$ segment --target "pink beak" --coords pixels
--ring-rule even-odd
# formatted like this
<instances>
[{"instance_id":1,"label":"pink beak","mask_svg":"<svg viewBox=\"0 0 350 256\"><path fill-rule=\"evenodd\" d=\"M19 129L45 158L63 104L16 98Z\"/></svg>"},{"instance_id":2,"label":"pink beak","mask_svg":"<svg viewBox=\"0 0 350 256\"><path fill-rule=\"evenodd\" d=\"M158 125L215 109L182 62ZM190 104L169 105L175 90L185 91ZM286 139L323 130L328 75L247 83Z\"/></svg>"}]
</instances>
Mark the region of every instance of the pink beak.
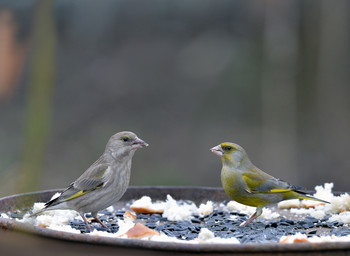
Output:
<instances>
[{"instance_id":1,"label":"pink beak","mask_svg":"<svg viewBox=\"0 0 350 256\"><path fill-rule=\"evenodd\" d=\"M144 147L147 147L148 145L147 143L137 137L136 138L133 143L132 146L132 148L136 149Z\"/></svg>"},{"instance_id":2,"label":"pink beak","mask_svg":"<svg viewBox=\"0 0 350 256\"><path fill-rule=\"evenodd\" d=\"M210 149L210 151L216 155L221 156L223 156L224 152L219 144L218 146L216 146Z\"/></svg>"}]
</instances>

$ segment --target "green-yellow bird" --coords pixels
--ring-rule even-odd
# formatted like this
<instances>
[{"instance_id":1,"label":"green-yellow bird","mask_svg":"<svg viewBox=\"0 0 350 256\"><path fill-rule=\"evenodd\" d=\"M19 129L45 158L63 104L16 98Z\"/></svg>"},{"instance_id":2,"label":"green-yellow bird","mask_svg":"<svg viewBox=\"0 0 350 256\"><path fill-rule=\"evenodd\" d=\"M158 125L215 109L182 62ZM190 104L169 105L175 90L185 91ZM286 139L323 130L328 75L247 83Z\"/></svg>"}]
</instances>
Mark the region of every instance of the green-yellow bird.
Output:
<instances>
[{"instance_id":1,"label":"green-yellow bird","mask_svg":"<svg viewBox=\"0 0 350 256\"><path fill-rule=\"evenodd\" d=\"M275 204L283 200L296 199L305 199L318 201L328 203L328 202L311 196L304 192L302 187L292 185L286 182L276 178L264 172L258 168L250 161L246 152L241 146L230 142L224 142L210 149L215 154L221 157L223 166L221 172L221 180L223 188L230 198L235 201L245 205L256 207L256 212L246 221L241 224L241 226L245 226L261 215L263 207L271 204Z\"/></svg>"}]
</instances>

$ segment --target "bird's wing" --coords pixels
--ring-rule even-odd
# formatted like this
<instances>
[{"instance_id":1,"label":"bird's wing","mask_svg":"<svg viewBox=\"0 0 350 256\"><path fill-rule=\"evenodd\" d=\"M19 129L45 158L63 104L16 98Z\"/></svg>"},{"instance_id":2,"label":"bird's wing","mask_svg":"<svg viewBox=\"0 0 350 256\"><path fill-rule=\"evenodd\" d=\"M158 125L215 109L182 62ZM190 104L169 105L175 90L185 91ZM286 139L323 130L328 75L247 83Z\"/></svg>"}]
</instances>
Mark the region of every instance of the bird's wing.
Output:
<instances>
[{"instance_id":1,"label":"bird's wing","mask_svg":"<svg viewBox=\"0 0 350 256\"><path fill-rule=\"evenodd\" d=\"M250 172L244 173L242 176L247 185L246 190L247 192L252 193L281 193L285 192L294 191L297 189L301 189L301 187L299 187L293 186L286 182L279 179L275 178L270 175L267 174L258 169Z\"/></svg>"},{"instance_id":2,"label":"bird's wing","mask_svg":"<svg viewBox=\"0 0 350 256\"><path fill-rule=\"evenodd\" d=\"M58 204L62 202L68 201L81 196L99 188L103 187L106 181L106 173L108 169L108 165L104 164L93 164L90 168L79 177L76 181L72 183L62 192L60 196L46 203L45 206L47 207Z\"/></svg>"},{"instance_id":3,"label":"bird's wing","mask_svg":"<svg viewBox=\"0 0 350 256\"><path fill-rule=\"evenodd\" d=\"M85 172L73 183L75 188L80 190L85 191L93 190L104 185L108 179L107 176L108 172L108 165L106 164L94 164Z\"/></svg>"}]
</instances>

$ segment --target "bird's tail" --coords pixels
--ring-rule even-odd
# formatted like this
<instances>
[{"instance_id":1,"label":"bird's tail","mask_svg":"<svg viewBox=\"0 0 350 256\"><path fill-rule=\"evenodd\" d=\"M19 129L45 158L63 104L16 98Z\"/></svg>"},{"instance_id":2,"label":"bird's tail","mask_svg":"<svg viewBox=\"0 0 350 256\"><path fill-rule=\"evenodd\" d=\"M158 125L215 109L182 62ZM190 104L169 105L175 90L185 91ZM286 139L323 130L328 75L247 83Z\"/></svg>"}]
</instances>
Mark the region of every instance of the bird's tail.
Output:
<instances>
[{"instance_id":1,"label":"bird's tail","mask_svg":"<svg viewBox=\"0 0 350 256\"><path fill-rule=\"evenodd\" d=\"M302 199L317 201L329 204L330 202L320 199L307 195L301 195L297 198Z\"/></svg>"},{"instance_id":2,"label":"bird's tail","mask_svg":"<svg viewBox=\"0 0 350 256\"><path fill-rule=\"evenodd\" d=\"M54 199L53 199L45 203L44 208L33 213L30 213L32 214L28 217L34 217L43 212L48 211L46 210L50 210L54 207L51 207L56 205L57 198L56 198Z\"/></svg>"},{"instance_id":3,"label":"bird's tail","mask_svg":"<svg viewBox=\"0 0 350 256\"><path fill-rule=\"evenodd\" d=\"M330 202L320 199L317 198L309 195L304 189L304 188L299 186L291 185L291 189L295 192L297 192L299 195L298 199L303 199L317 201L329 204Z\"/></svg>"},{"instance_id":4,"label":"bird's tail","mask_svg":"<svg viewBox=\"0 0 350 256\"><path fill-rule=\"evenodd\" d=\"M35 212L30 214L29 217L34 217L45 211L50 210L45 207L44 208Z\"/></svg>"},{"instance_id":5,"label":"bird's tail","mask_svg":"<svg viewBox=\"0 0 350 256\"><path fill-rule=\"evenodd\" d=\"M60 209L56 206L59 205L62 201L60 200L60 196L59 196L57 197L56 197L50 200L45 203L44 208L33 213L30 213L32 214L28 217L34 217L41 213L46 211L49 210Z\"/></svg>"}]
</instances>

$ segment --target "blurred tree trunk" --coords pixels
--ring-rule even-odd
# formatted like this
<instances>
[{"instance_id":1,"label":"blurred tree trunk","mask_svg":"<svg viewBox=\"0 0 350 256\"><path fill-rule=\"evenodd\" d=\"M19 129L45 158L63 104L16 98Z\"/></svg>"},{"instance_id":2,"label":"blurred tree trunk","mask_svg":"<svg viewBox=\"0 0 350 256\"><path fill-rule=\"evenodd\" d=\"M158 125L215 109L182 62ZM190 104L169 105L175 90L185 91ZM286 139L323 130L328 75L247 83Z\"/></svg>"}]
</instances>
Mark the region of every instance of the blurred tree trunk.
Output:
<instances>
[{"instance_id":1,"label":"blurred tree trunk","mask_svg":"<svg viewBox=\"0 0 350 256\"><path fill-rule=\"evenodd\" d=\"M271 173L275 175L293 182L297 182L294 173L296 166L297 134L296 123L297 119L296 92L296 81L298 45L298 10L297 2L288 0L283 1L275 0L271 0L265 2L265 19L263 36L262 85L262 151L263 167Z\"/></svg>"},{"instance_id":2,"label":"blurred tree trunk","mask_svg":"<svg viewBox=\"0 0 350 256\"><path fill-rule=\"evenodd\" d=\"M38 4L35 16L34 27L32 56L28 98L25 128L24 133L24 140L22 161L20 165L20 170L18 188L18 192L26 192L36 190L41 182L42 176L42 170L43 166L51 113L52 97L52 90L55 78L55 44L56 40L54 23L52 14L53 10L53 1L49 0L41 0Z\"/></svg>"},{"instance_id":3,"label":"blurred tree trunk","mask_svg":"<svg viewBox=\"0 0 350 256\"><path fill-rule=\"evenodd\" d=\"M350 163L349 153L350 151L350 136L343 136L350 133L350 117L349 115L350 103L349 99L350 93L349 83L345 82L349 80L349 56L348 54L350 49L349 44L350 33L349 28L349 12L350 2L342 0L334 2L325 0L320 2L321 7L320 12L320 28L319 49L316 78L317 88L316 92L317 122L316 127L320 130L319 145L323 148L324 156L319 158L315 165L318 173L323 172L325 177L334 168L346 170ZM342 177L333 177L332 181L339 179L341 182Z\"/></svg>"}]
</instances>

